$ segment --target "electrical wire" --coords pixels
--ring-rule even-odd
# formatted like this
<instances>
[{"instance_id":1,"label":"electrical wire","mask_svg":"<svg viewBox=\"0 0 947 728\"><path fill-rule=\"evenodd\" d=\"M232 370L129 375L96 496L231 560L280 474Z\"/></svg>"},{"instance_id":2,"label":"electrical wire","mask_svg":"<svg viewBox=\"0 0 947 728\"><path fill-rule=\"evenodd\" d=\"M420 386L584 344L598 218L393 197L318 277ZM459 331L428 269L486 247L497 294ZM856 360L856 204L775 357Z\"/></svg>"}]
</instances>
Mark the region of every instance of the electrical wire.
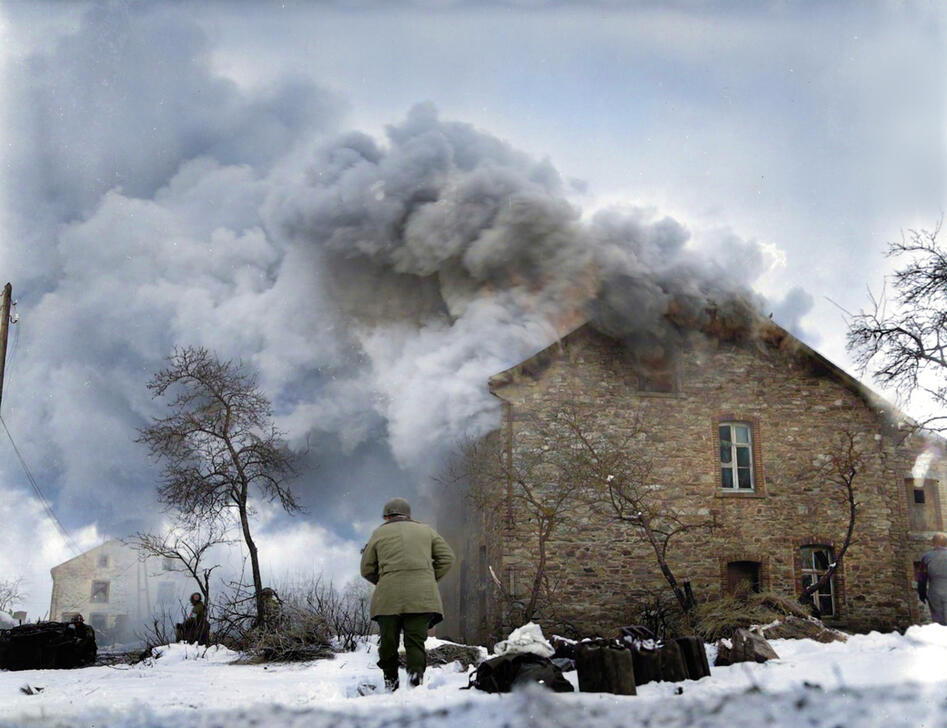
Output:
<instances>
[{"instance_id":1,"label":"electrical wire","mask_svg":"<svg viewBox=\"0 0 947 728\"><path fill-rule=\"evenodd\" d=\"M78 556L81 552L76 543L55 514L49 502L36 481L31 470L22 455L13 438L13 437L1 414L0 421L21 464L29 482L33 490L51 521L55 524L63 537L68 547Z\"/></svg>"}]
</instances>

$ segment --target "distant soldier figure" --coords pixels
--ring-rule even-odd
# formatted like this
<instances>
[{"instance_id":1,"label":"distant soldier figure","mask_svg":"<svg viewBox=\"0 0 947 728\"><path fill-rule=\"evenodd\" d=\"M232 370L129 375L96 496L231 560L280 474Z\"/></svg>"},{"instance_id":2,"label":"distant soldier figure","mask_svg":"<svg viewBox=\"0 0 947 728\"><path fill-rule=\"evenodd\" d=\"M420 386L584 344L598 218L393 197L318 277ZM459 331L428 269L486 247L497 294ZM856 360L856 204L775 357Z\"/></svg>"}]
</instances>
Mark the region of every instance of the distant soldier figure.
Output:
<instances>
[{"instance_id":1,"label":"distant soldier figure","mask_svg":"<svg viewBox=\"0 0 947 728\"><path fill-rule=\"evenodd\" d=\"M281 626L282 612L282 603L278 595L274 589L270 587L266 587L260 592L263 599L263 624L270 629L277 629Z\"/></svg>"},{"instance_id":2,"label":"distant soldier figure","mask_svg":"<svg viewBox=\"0 0 947 728\"><path fill-rule=\"evenodd\" d=\"M436 582L447 573L454 560L454 554L442 537L430 526L411 520L411 507L403 498L394 498L384 506L383 517L385 522L374 531L362 553L361 575L376 586L371 602L371 618L378 623L380 633L378 665L384 674L386 688L393 691L398 689L398 645L403 631L408 674L413 687L421 684L426 667L425 639L429 628L443 619L443 606Z\"/></svg>"},{"instance_id":3,"label":"distant soldier figure","mask_svg":"<svg viewBox=\"0 0 947 728\"><path fill-rule=\"evenodd\" d=\"M932 620L940 625L947 625L947 535L940 533L933 535L932 542L933 548L922 556L919 570L917 583L918 595L921 601L926 601L930 609Z\"/></svg>"},{"instance_id":4,"label":"distant soldier figure","mask_svg":"<svg viewBox=\"0 0 947 728\"><path fill-rule=\"evenodd\" d=\"M209 622L207 616L206 606L202 600L202 593L194 592L190 597L191 611L183 623L176 625L177 640L206 645L209 641Z\"/></svg>"},{"instance_id":5,"label":"distant soldier figure","mask_svg":"<svg viewBox=\"0 0 947 728\"><path fill-rule=\"evenodd\" d=\"M76 661L78 666L89 665L94 663L97 653L97 646L95 636L95 631L90 625L86 625L82 614L74 614L70 621L70 627L75 630L77 640Z\"/></svg>"}]
</instances>

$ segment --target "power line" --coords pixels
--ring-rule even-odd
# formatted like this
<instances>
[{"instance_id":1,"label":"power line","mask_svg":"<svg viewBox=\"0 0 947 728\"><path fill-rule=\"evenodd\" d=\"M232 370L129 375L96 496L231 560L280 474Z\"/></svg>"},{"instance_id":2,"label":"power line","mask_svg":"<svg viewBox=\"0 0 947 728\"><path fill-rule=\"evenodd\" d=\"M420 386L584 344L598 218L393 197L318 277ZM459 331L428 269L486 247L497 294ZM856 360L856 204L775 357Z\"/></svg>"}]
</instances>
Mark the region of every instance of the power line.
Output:
<instances>
[{"instance_id":1,"label":"power line","mask_svg":"<svg viewBox=\"0 0 947 728\"><path fill-rule=\"evenodd\" d=\"M22 455L14 440L10 431L1 415L0 416L0 421L23 468L29 482L33 490L43 507L47 515L57 527L66 542L67 546L73 551L75 555L79 555L81 552L76 543L55 514L48 500L40 488L31 470Z\"/></svg>"}]
</instances>

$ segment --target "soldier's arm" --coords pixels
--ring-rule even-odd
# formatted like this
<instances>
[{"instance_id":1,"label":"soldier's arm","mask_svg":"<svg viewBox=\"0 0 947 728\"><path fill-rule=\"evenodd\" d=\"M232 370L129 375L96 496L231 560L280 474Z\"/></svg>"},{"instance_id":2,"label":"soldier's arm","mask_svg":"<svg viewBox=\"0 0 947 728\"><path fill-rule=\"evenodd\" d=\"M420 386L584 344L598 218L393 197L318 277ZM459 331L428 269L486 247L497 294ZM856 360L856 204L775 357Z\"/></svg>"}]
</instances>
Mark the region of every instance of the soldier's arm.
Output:
<instances>
[{"instance_id":1,"label":"soldier's arm","mask_svg":"<svg viewBox=\"0 0 947 728\"><path fill-rule=\"evenodd\" d=\"M435 579L439 581L449 570L455 559L453 551L444 539L434 531L432 542L432 560L434 571Z\"/></svg>"},{"instance_id":2,"label":"soldier's arm","mask_svg":"<svg viewBox=\"0 0 947 728\"><path fill-rule=\"evenodd\" d=\"M374 542L370 541L368 545L363 550L361 558L361 567L360 565L361 576L372 584L377 584L379 579L377 553Z\"/></svg>"}]
</instances>

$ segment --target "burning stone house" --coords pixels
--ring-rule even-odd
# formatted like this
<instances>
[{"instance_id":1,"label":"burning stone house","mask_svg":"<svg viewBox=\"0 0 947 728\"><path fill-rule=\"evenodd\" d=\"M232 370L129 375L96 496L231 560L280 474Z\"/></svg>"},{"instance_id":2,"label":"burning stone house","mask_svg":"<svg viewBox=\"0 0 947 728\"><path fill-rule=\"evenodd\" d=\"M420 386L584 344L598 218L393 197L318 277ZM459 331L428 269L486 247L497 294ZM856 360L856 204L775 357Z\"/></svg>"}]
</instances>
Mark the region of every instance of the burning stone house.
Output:
<instances>
[{"instance_id":1,"label":"burning stone house","mask_svg":"<svg viewBox=\"0 0 947 728\"><path fill-rule=\"evenodd\" d=\"M827 569L845 537L849 517L833 486L813 476L813 463L825 456L841 432L854 432L860 460L854 487L858 505L853 542L832 581L817 596L825 621L854 630L907 625L921 617L914 589L913 565L927 547L931 533L943 528L945 470L942 443L915 435L896 410L848 374L768 320L754 322L753 336L733 336L711 329L680 337L672 347L647 348L606 335L587 323L533 357L489 379L490 392L502 401L502 424L484 440L507 464L551 446L533 423L556 417L565 393L584 402L592 430L627 433L649 462L648 487L663 504L708 527L699 538L685 539L668 550L668 562L678 579L689 583L698 600L721 596L747 584L795 598ZM446 615L442 634L474 644L501 635L515 618L510 610L528 600L537 574L537 539L531 512L519 505L512 476L466 480L464 488L488 494L486 498L459 497L438 519L443 532L457 546L459 565L442 586ZM544 545L544 599L536 615L553 629L605 635L632 618L633 595L667 589L653 552L633 528L604 511L575 503Z\"/></svg>"},{"instance_id":2,"label":"burning stone house","mask_svg":"<svg viewBox=\"0 0 947 728\"><path fill-rule=\"evenodd\" d=\"M134 641L137 634L155 618L178 617L195 585L182 570L178 561L153 557L142 559L137 551L121 541L113 539L52 568L53 585L49 619L67 622L77 613L100 634L99 643L106 644L110 642L121 643Z\"/></svg>"}]
</instances>

